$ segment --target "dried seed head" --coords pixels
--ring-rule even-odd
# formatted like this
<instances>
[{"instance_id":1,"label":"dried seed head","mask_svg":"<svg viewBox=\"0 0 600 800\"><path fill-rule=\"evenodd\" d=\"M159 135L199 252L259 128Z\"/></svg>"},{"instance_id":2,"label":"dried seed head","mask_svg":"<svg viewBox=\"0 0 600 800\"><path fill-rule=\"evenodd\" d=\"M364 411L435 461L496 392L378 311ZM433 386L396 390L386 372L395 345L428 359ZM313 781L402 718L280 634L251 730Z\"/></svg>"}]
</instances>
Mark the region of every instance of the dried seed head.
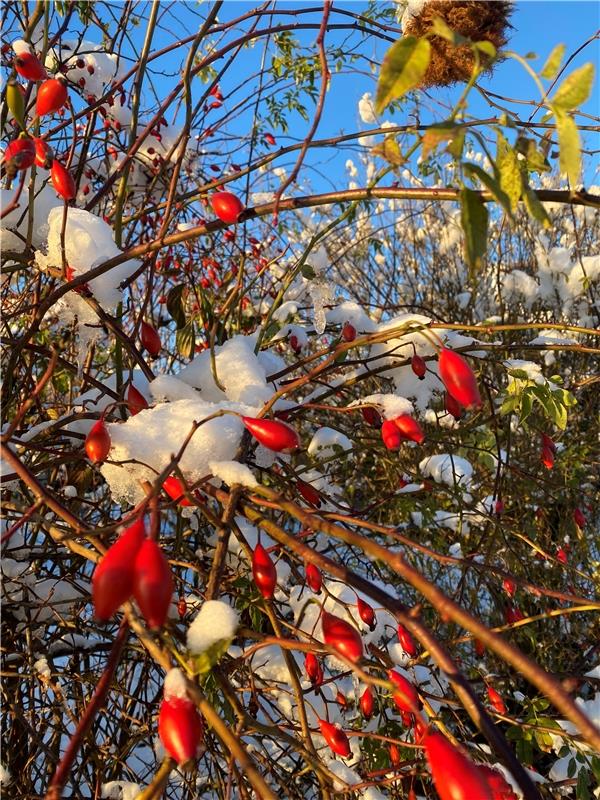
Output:
<instances>
[{"instance_id":1,"label":"dried seed head","mask_svg":"<svg viewBox=\"0 0 600 800\"><path fill-rule=\"evenodd\" d=\"M420 37L429 32L436 17L440 17L453 31L473 41L490 41L498 51L506 44L511 27L508 21L513 8L512 3L505 0L494 2L480 2L480 0L428 0L418 14L407 21L404 27L404 34ZM448 40L434 35L431 39L431 57L429 66L420 85L422 89L438 86L447 86L470 79L474 63L473 53L468 44L454 47ZM485 54L479 53L484 65L486 60Z\"/></svg>"}]
</instances>

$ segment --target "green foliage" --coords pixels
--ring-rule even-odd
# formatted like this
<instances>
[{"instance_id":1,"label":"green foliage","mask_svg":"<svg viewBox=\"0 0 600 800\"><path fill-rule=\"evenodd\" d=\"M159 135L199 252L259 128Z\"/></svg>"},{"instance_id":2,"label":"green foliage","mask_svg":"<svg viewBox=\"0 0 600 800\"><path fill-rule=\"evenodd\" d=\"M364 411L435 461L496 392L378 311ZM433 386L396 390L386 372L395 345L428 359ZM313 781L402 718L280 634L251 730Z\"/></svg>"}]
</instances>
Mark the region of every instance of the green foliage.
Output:
<instances>
[{"instance_id":1,"label":"green foliage","mask_svg":"<svg viewBox=\"0 0 600 800\"><path fill-rule=\"evenodd\" d=\"M399 98L418 85L425 73L429 64L431 51L431 45L427 39L408 36L397 41L387 52L382 64L377 90L375 105L377 113L381 113L390 102Z\"/></svg>"},{"instance_id":2,"label":"green foliage","mask_svg":"<svg viewBox=\"0 0 600 800\"><path fill-rule=\"evenodd\" d=\"M550 80L554 78L558 71L562 62L567 47L563 44L558 44L552 50L540 73L540 76Z\"/></svg>"},{"instance_id":3,"label":"green foliage","mask_svg":"<svg viewBox=\"0 0 600 800\"><path fill-rule=\"evenodd\" d=\"M488 212L478 193L464 186L460 193L461 213L461 222L464 234L464 244L465 260L471 271L480 268L487 249Z\"/></svg>"}]
</instances>

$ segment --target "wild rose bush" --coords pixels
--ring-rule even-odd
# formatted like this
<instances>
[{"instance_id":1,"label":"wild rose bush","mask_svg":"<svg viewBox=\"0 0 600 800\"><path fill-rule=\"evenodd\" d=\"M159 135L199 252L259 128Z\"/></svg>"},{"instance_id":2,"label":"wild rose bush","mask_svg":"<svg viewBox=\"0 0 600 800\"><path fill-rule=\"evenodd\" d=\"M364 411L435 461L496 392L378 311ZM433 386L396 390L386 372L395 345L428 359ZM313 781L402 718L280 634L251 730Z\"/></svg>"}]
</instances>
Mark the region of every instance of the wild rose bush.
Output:
<instances>
[{"instance_id":1,"label":"wild rose bush","mask_svg":"<svg viewBox=\"0 0 600 800\"><path fill-rule=\"evenodd\" d=\"M591 797L599 778L598 604L598 187L579 184L589 174L585 135L597 123L577 111L591 93L593 67L571 67L559 46L543 64L509 52L508 4L430 3L312 8L242 4L55 4L5 4L3 33L2 344L3 787L10 797L210 798L214 797L501 798ZM478 88L493 105L493 67L505 57L520 60L532 86L531 102L484 120L464 110ZM373 90L358 98L356 130L337 135L330 94L372 64L377 53ZM426 124L413 124L440 86L459 80L455 96Z\"/></svg>"}]
</instances>

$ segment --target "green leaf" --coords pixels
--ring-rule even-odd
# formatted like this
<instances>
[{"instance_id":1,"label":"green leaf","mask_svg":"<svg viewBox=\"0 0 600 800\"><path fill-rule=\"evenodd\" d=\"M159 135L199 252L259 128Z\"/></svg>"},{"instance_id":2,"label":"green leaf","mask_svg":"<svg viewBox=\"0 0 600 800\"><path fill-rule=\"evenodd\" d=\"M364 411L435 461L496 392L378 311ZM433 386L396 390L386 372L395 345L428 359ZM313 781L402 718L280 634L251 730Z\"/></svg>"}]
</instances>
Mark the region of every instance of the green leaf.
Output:
<instances>
[{"instance_id":1,"label":"green leaf","mask_svg":"<svg viewBox=\"0 0 600 800\"><path fill-rule=\"evenodd\" d=\"M491 59L495 59L497 54L496 48L491 41L480 41L474 42L473 47L482 52L486 55Z\"/></svg>"},{"instance_id":2,"label":"green leaf","mask_svg":"<svg viewBox=\"0 0 600 800\"><path fill-rule=\"evenodd\" d=\"M194 323L191 321L176 332L176 347L179 354L185 358L192 358L194 353L195 341Z\"/></svg>"},{"instance_id":3,"label":"green leaf","mask_svg":"<svg viewBox=\"0 0 600 800\"><path fill-rule=\"evenodd\" d=\"M184 284L180 284L173 287L168 293L166 306L168 311L173 319L176 323L178 330L184 327L186 323L186 319L183 307L182 296L185 286Z\"/></svg>"},{"instance_id":4,"label":"green leaf","mask_svg":"<svg viewBox=\"0 0 600 800\"><path fill-rule=\"evenodd\" d=\"M520 423L524 424L526 420L531 413L533 405L532 399L532 395L527 392L523 392L521 403Z\"/></svg>"},{"instance_id":5,"label":"green leaf","mask_svg":"<svg viewBox=\"0 0 600 800\"><path fill-rule=\"evenodd\" d=\"M530 217L538 221L546 229L551 227L551 221L543 205L539 200L535 191L531 190L528 185L525 185L523 196L528 213Z\"/></svg>"},{"instance_id":6,"label":"green leaf","mask_svg":"<svg viewBox=\"0 0 600 800\"><path fill-rule=\"evenodd\" d=\"M446 22L441 17L437 16L432 20L431 28L434 34L443 38L450 42L455 46L467 44L471 44L471 40L458 33L448 26Z\"/></svg>"},{"instance_id":7,"label":"green leaf","mask_svg":"<svg viewBox=\"0 0 600 800\"><path fill-rule=\"evenodd\" d=\"M544 65L540 73L541 78L550 79L554 78L560 67L566 50L565 44L559 44L554 47Z\"/></svg>"},{"instance_id":8,"label":"green leaf","mask_svg":"<svg viewBox=\"0 0 600 800\"><path fill-rule=\"evenodd\" d=\"M503 403L501 407L499 412L501 416L505 416L514 411L518 407L520 403L520 399L514 396L506 399Z\"/></svg>"},{"instance_id":9,"label":"green leaf","mask_svg":"<svg viewBox=\"0 0 600 800\"><path fill-rule=\"evenodd\" d=\"M229 648L233 639L223 639L214 643L205 651L192 657L192 660L196 674L204 675L210 671L219 661Z\"/></svg>"},{"instance_id":10,"label":"green leaf","mask_svg":"<svg viewBox=\"0 0 600 800\"><path fill-rule=\"evenodd\" d=\"M401 97L420 83L429 65L431 46L428 40L409 36L400 39L387 51L382 64L377 90L375 106L377 113L381 113L392 101Z\"/></svg>"},{"instance_id":11,"label":"green leaf","mask_svg":"<svg viewBox=\"0 0 600 800\"><path fill-rule=\"evenodd\" d=\"M400 166L406 162L401 152L401 149L395 136L386 136L383 142L376 145L372 148L372 153L381 157L394 166Z\"/></svg>"},{"instance_id":12,"label":"green leaf","mask_svg":"<svg viewBox=\"0 0 600 800\"><path fill-rule=\"evenodd\" d=\"M576 770L576 762L574 758L571 758L569 762L568 761L567 772L567 777L571 779L574 775Z\"/></svg>"},{"instance_id":13,"label":"green leaf","mask_svg":"<svg viewBox=\"0 0 600 800\"><path fill-rule=\"evenodd\" d=\"M498 136L496 163L497 168L499 172L499 183L501 188L509 199L511 212L514 212L518 207L519 200L522 192L522 182L521 171L518 158L516 153L502 134L498 131L497 138Z\"/></svg>"},{"instance_id":14,"label":"green leaf","mask_svg":"<svg viewBox=\"0 0 600 800\"><path fill-rule=\"evenodd\" d=\"M467 162L462 165L466 172L477 177L489 191L493 194L495 198L502 206L509 216L512 216L512 212L509 199L506 193L504 192L495 178L487 173L478 165Z\"/></svg>"},{"instance_id":15,"label":"green leaf","mask_svg":"<svg viewBox=\"0 0 600 800\"><path fill-rule=\"evenodd\" d=\"M576 794L577 800L590 800L589 785L589 773L587 769L581 768L578 774Z\"/></svg>"},{"instance_id":16,"label":"green leaf","mask_svg":"<svg viewBox=\"0 0 600 800\"><path fill-rule=\"evenodd\" d=\"M579 133L575 122L566 112L559 107L552 106L554 113L556 122L560 151L560 158L559 162L561 171L566 174L570 182L573 186L578 182L581 169L581 151Z\"/></svg>"},{"instance_id":17,"label":"green leaf","mask_svg":"<svg viewBox=\"0 0 600 800\"><path fill-rule=\"evenodd\" d=\"M557 106L564 110L572 110L583 104L590 96L592 84L594 76L594 65L590 62L572 72L561 84L554 95L551 101L552 106Z\"/></svg>"},{"instance_id":18,"label":"green leaf","mask_svg":"<svg viewBox=\"0 0 600 800\"><path fill-rule=\"evenodd\" d=\"M303 277L309 280L316 278L316 273L313 267L309 264L304 264L301 268L301 272Z\"/></svg>"},{"instance_id":19,"label":"green leaf","mask_svg":"<svg viewBox=\"0 0 600 800\"><path fill-rule=\"evenodd\" d=\"M488 212L478 193L465 187L460 191L461 213L461 222L465 239L465 259L471 270L479 268L487 249Z\"/></svg>"}]
</instances>

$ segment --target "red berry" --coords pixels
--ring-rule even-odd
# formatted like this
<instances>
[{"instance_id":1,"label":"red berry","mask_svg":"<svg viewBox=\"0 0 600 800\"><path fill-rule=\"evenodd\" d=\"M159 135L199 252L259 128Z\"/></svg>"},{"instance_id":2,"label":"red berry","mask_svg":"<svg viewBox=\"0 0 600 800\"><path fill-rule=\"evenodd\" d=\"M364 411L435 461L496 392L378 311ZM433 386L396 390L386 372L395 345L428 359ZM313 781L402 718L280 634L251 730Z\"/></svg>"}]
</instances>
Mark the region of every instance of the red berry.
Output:
<instances>
[{"instance_id":1,"label":"red berry","mask_svg":"<svg viewBox=\"0 0 600 800\"><path fill-rule=\"evenodd\" d=\"M402 436L394 421L392 420L384 420L381 427L381 436L385 446L389 450L397 450L401 447L402 441Z\"/></svg>"},{"instance_id":2,"label":"red berry","mask_svg":"<svg viewBox=\"0 0 600 800\"><path fill-rule=\"evenodd\" d=\"M338 690L336 694L336 701L343 709L347 708L348 702L347 704L347 700L345 696L342 692Z\"/></svg>"},{"instance_id":3,"label":"red berry","mask_svg":"<svg viewBox=\"0 0 600 800\"><path fill-rule=\"evenodd\" d=\"M275 137L270 133L265 133L264 138L267 144L273 147L276 143Z\"/></svg>"},{"instance_id":4,"label":"red berry","mask_svg":"<svg viewBox=\"0 0 600 800\"><path fill-rule=\"evenodd\" d=\"M70 172L64 167L62 163L55 158L52 163L50 174L53 186L58 195L68 202L76 197L76 184Z\"/></svg>"},{"instance_id":5,"label":"red berry","mask_svg":"<svg viewBox=\"0 0 600 800\"><path fill-rule=\"evenodd\" d=\"M17 73L22 77L28 80L35 81L43 80L48 77L46 71L43 65L33 53L23 51L14 58L14 66Z\"/></svg>"},{"instance_id":6,"label":"red berry","mask_svg":"<svg viewBox=\"0 0 600 800\"><path fill-rule=\"evenodd\" d=\"M400 415L393 420L403 439L409 440L421 444L424 440L425 436L418 422L414 418L409 415Z\"/></svg>"},{"instance_id":7,"label":"red berry","mask_svg":"<svg viewBox=\"0 0 600 800\"><path fill-rule=\"evenodd\" d=\"M411 360L411 366L413 373L420 379L418 380L423 380L425 377L427 369L426 362L419 356L416 353Z\"/></svg>"},{"instance_id":8,"label":"red berry","mask_svg":"<svg viewBox=\"0 0 600 800\"><path fill-rule=\"evenodd\" d=\"M374 709L374 695L372 687L368 686L363 693L360 698L359 704L361 712L365 719L370 719L373 713Z\"/></svg>"},{"instance_id":9,"label":"red berry","mask_svg":"<svg viewBox=\"0 0 600 800\"><path fill-rule=\"evenodd\" d=\"M394 703L401 712L416 713L422 706L419 696L413 684L411 683L399 673L393 670L389 670L387 674L390 681L394 684L393 697Z\"/></svg>"},{"instance_id":10,"label":"red berry","mask_svg":"<svg viewBox=\"0 0 600 800\"><path fill-rule=\"evenodd\" d=\"M177 604L177 610L180 620L184 618L187 612L187 604L186 600L182 597L180 597Z\"/></svg>"},{"instance_id":11,"label":"red berry","mask_svg":"<svg viewBox=\"0 0 600 800\"><path fill-rule=\"evenodd\" d=\"M203 738L203 725L202 720L194 704L188 698L171 697L162 701L160 708L158 722L158 730L160 739L167 753L181 766L195 759Z\"/></svg>"},{"instance_id":12,"label":"red berry","mask_svg":"<svg viewBox=\"0 0 600 800\"><path fill-rule=\"evenodd\" d=\"M346 322L342 329L342 338L347 342L351 342L355 340L357 333L355 328L350 322Z\"/></svg>"},{"instance_id":13,"label":"red berry","mask_svg":"<svg viewBox=\"0 0 600 800\"><path fill-rule=\"evenodd\" d=\"M452 415L457 421L461 419L464 415L464 409L457 400L455 400L448 392L444 392L444 404L446 412Z\"/></svg>"},{"instance_id":14,"label":"red berry","mask_svg":"<svg viewBox=\"0 0 600 800\"><path fill-rule=\"evenodd\" d=\"M583 529L586 524L586 519L583 513L580 508L575 508L573 512L573 520L578 527Z\"/></svg>"},{"instance_id":15,"label":"red berry","mask_svg":"<svg viewBox=\"0 0 600 800\"><path fill-rule=\"evenodd\" d=\"M276 452L290 453L297 449L300 443L298 435L294 429L280 421L247 417L243 416L242 421L245 426L258 442L267 448Z\"/></svg>"},{"instance_id":16,"label":"red berry","mask_svg":"<svg viewBox=\"0 0 600 800\"><path fill-rule=\"evenodd\" d=\"M401 757L399 748L396 744L392 743L389 747L390 763L391 761L392 766L397 767L401 764Z\"/></svg>"},{"instance_id":17,"label":"red berry","mask_svg":"<svg viewBox=\"0 0 600 800\"><path fill-rule=\"evenodd\" d=\"M435 787L441 800L494 800L487 782L480 773L478 767L447 739L441 733L431 732L425 736L424 744L427 759Z\"/></svg>"},{"instance_id":18,"label":"red berry","mask_svg":"<svg viewBox=\"0 0 600 800\"><path fill-rule=\"evenodd\" d=\"M107 551L95 568L92 579L92 595L95 619L107 621L132 594L133 590L134 562L137 554L145 538L146 534L144 523L141 517L122 532L119 538Z\"/></svg>"},{"instance_id":19,"label":"red berry","mask_svg":"<svg viewBox=\"0 0 600 800\"><path fill-rule=\"evenodd\" d=\"M297 485L298 491L306 501L308 503L316 508L321 507L321 500L319 492L310 484L298 478Z\"/></svg>"},{"instance_id":20,"label":"red berry","mask_svg":"<svg viewBox=\"0 0 600 800\"><path fill-rule=\"evenodd\" d=\"M487 765L477 765L477 770L487 783L492 795L492 800L518 800L517 796L502 774Z\"/></svg>"},{"instance_id":21,"label":"red berry","mask_svg":"<svg viewBox=\"0 0 600 800\"><path fill-rule=\"evenodd\" d=\"M491 705L497 713L505 715L507 710L505 704L501 696L497 691L497 690L490 686L487 686L487 692L488 698Z\"/></svg>"},{"instance_id":22,"label":"red berry","mask_svg":"<svg viewBox=\"0 0 600 800\"><path fill-rule=\"evenodd\" d=\"M366 406L361 409L362 415L366 423L374 427L380 427L382 424L381 416L377 410L371 406Z\"/></svg>"},{"instance_id":23,"label":"red berry","mask_svg":"<svg viewBox=\"0 0 600 800\"><path fill-rule=\"evenodd\" d=\"M53 151L49 144L44 140L40 138L35 138L33 139L35 150L35 164L46 169L53 162Z\"/></svg>"},{"instance_id":24,"label":"red berry","mask_svg":"<svg viewBox=\"0 0 600 800\"><path fill-rule=\"evenodd\" d=\"M508 605L505 610L505 619L507 624L513 624L518 622L524 619L524 616L521 610L516 606L512 605Z\"/></svg>"},{"instance_id":25,"label":"red berry","mask_svg":"<svg viewBox=\"0 0 600 800\"><path fill-rule=\"evenodd\" d=\"M516 591L516 584L513 580L509 578L505 578L502 583L502 587L505 592L508 596L512 598Z\"/></svg>"},{"instance_id":26,"label":"red berry","mask_svg":"<svg viewBox=\"0 0 600 800\"><path fill-rule=\"evenodd\" d=\"M376 623L375 613L371 605L359 598L357 598L357 607L358 613L361 619L372 631L375 629Z\"/></svg>"},{"instance_id":27,"label":"red berry","mask_svg":"<svg viewBox=\"0 0 600 800\"><path fill-rule=\"evenodd\" d=\"M481 641L477 639L473 639L474 647L476 655L480 658L484 656L485 650L485 646Z\"/></svg>"},{"instance_id":28,"label":"red berry","mask_svg":"<svg viewBox=\"0 0 600 800\"><path fill-rule=\"evenodd\" d=\"M139 550L134 565L133 594L142 614L151 629L160 629L166 621L174 589L172 573L168 562L157 542L151 539L146 539Z\"/></svg>"},{"instance_id":29,"label":"red berry","mask_svg":"<svg viewBox=\"0 0 600 800\"><path fill-rule=\"evenodd\" d=\"M31 167L36 159L36 151L34 141L28 138L18 138L11 141L7 146L3 155L3 162L6 166L8 172L12 174L20 170L25 170Z\"/></svg>"},{"instance_id":30,"label":"red berry","mask_svg":"<svg viewBox=\"0 0 600 800\"><path fill-rule=\"evenodd\" d=\"M85 450L88 457L93 463L102 463L107 457L111 448L111 439L106 425L101 418L93 426L87 436L85 442Z\"/></svg>"},{"instance_id":31,"label":"red berry","mask_svg":"<svg viewBox=\"0 0 600 800\"><path fill-rule=\"evenodd\" d=\"M237 196L230 192L224 191L215 193L209 198L214 212L219 219L228 224L236 223L245 208Z\"/></svg>"},{"instance_id":32,"label":"red berry","mask_svg":"<svg viewBox=\"0 0 600 800\"><path fill-rule=\"evenodd\" d=\"M185 488L181 481L175 476L173 475L166 478L162 486L163 489L171 499L177 502L180 506L185 507L193 505L185 496Z\"/></svg>"},{"instance_id":33,"label":"red berry","mask_svg":"<svg viewBox=\"0 0 600 800\"><path fill-rule=\"evenodd\" d=\"M57 78L53 78L44 81L41 85L38 90L36 102L36 112L39 117L56 112L63 108L67 101L68 95L67 88L65 82Z\"/></svg>"},{"instance_id":34,"label":"red berry","mask_svg":"<svg viewBox=\"0 0 600 800\"><path fill-rule=\"evenodd\" d=\"M308 652L305 658L305 669L309 679L314 686L318 686L322 683L323 677L323 672L318 660L314 653Z\"/></svg>"},{"instance_id":35,"label":"red berry","mask_svg":"<svg viewBox=\"0 0 600 800\"><path fill-rule=\"evenodd\" d=\"M351 750L348 738L344 732L339 728L325 720L320 719L318 720L322 735L333 752L343 757L347 757L351 754Z\"/></svg>"},{"instance_id":36,"label":"red berry","mask_svg":"<svg viewBox=\"0 0 600 800\"><path fill-rule=\"evenodd\" d=\"M556 559L561 563L565 565L568 563L568 558L566 550L562 547L559 547L556 552Z\"/></svg>"},{"instance_id":37,"label":"red berry","mask_svg":"<svg viewBox=\"0 0 600 800\"><path fill-rule=\"evenodd\" d=\"M252 568L254 581L262 596L266 599L270 599L273 597L277 582L277 574L275 566L268 553L259 542L253 552L252 561Z\"/></svg>"},{"instance_id":38,"label":"red berry","mask_svg":"<svg viewBox=\"0 0 600 800\"><path fill-rule=\"evenodd\" d=\"M411 658L416 658L418 651L413 638L408 630L401 624L398 624L398 639L405 653Z\"/></svg>"},{"instance_id":39,"label":"red berry","mask_svg":"<svg viewBox=\"0 0 600 800\"><path fill-rule=\"evenodd\" d=\"M354 627L344 620L323 610L321 620L324 642L350 661L356 663L362 658L363 652L362 640L359 633Z\"/></svg>"},{"instance_id":40,"label":"red berry","mask_svg":"<svg viewBox=\"0 0 600 800\"><path fill-rule=\"evenodd\" d=\"M302 348L296 335L291 335L289 341L292 349L297 356L301 352Z\"/></svg>"},{"instance_id":41,"label":"red berry","mask_svg":"<svg viewBox=\"0 0 600 800\"><path fill-rule=\"evenodd\" d=\"M440 377L448 393L462 406L468 409L482 407L482 402L474 373L468 363L460 354L443 347L439 354L438 363Z\"/></svg>"},{"instance_id":42,"label":"red berry","mask_svg":"<svg viewBox=\"0 0 600 800\"><path fill-rule=\"evenodd\" d=\"M130 384L127 395L127 407L131 415L134 416L144 409L148 408L148 404L144 396L136 388L133 384Z\"/></svg>"},{"instance_id":43,"label":"red berry","mask_svg":"<svg viewBox=\"0 0 600 800\"><path fill-rule=\"evenodd\" d=\"M541 461L544 466L549 470L553 468L555 462L555 458L554 451L546 447L542 447L541 454Z\"/></svg>"},{"instance_id":44,"label":"red berry","mask_svg":"<svg viewBox=\"0 0 600 800\"><path fill-rule=\"evenodd\" d=\"M162 349L162 343L159 334L153 326L142 320L140 328L140 341L144 349L153 357L157 357Z\"/></svg>"},{"instance_id":45,"label":"red berry","mask_svg":"<svg viewBox=\"0 0 600 800\"><path fill-rule=\"evenodd\" d=\"M306 567L306 581L311 590L317 594L321 591L323 580L321 572L317 566L309 562Z\"/></svg>"}]
</instances>

